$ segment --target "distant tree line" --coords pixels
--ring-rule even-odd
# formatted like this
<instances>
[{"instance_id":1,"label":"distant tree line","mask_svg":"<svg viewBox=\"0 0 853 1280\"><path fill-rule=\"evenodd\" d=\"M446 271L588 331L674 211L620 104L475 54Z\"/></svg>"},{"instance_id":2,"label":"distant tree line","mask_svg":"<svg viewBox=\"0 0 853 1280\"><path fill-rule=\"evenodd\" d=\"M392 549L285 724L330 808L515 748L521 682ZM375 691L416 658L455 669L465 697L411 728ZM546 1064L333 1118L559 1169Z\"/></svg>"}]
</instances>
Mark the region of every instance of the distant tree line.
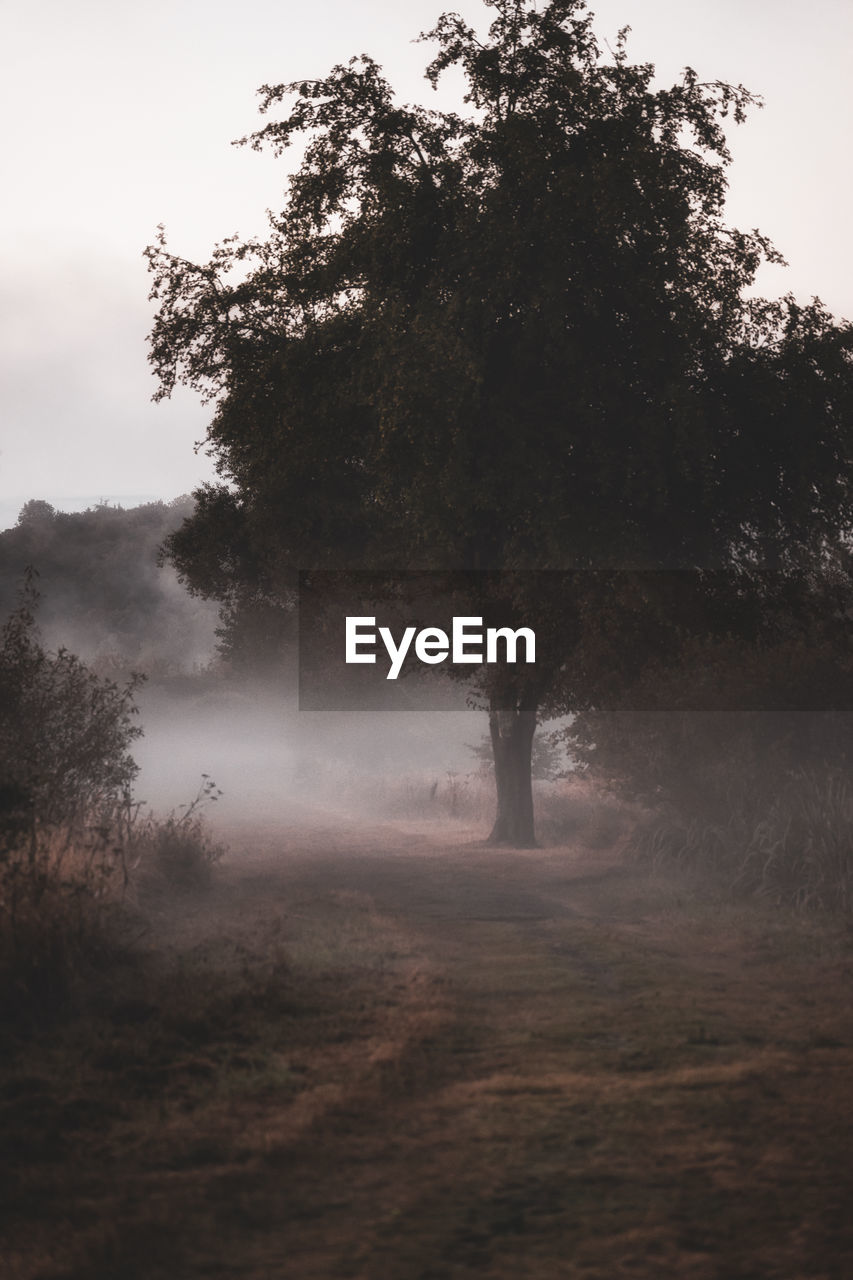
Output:
<instances>
[{"instance_id":1,"label":"distant tree line","mask_svg":"<svg viewBox=\"0 0 853 1280\"><path fill-rule=\"evenodd\" d=\"M83 512L65 514L39 498L25 503L14 527L0 533L0 618L13 611L22 579L28 568L36 571L40 599L39 624L46 643L53 648L65 647L116 676L132 669L141 669L150 675L183 673L209 661L214 653L218 608L188 595L171 567L160 563L159 552L164 540L194 511L194 499L185 495L170 502L152 502L128 509L103 503Z\"/></svg>"}]
</instances>

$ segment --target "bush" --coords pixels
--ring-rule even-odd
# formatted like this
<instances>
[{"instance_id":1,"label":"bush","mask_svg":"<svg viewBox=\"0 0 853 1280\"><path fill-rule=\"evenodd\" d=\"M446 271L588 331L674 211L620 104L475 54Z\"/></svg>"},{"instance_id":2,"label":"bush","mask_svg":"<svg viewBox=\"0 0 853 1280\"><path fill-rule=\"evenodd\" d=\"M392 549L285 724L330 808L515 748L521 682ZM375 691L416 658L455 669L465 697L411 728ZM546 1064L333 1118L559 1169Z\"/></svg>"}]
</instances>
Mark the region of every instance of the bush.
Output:
<instances>
[{"instance_id":1,"label":"bush","mask_svg":"<svg viewBox=\"0 0 853 1280\"><path fill-rule=\"evenodd\" d=\"M143 894L169 889L194 890L205 888L209 884L213 868L225 852L224 846L213 839L208 829L203 810L207 805L216 801L223 794L208 775L202 775L203 782L193 801L161 820L152 814L143 816L137 808L134 814L127 840L128 863L132 869L134 882Z\"/></svg>"},{"instance_id":2,"label":"bush","mask_svg":"<svg viewBox=\"0 0 853 1280\"><path fill-rule=\"evenodd\" d=\"M98 965L113 942L113 919L128 876L122 839L130 804L131 786L137 770L128 748L141 731L134 723L136 677L123 688L95 677L72 653L44 651L33 619L38 597L29 574L19 606L0 631L0 959L1 1001L5 1013L15 1015L31 1010L49 1011L68 1001L84 972Z\"/></svg>"},{"instance_id":3,"label":"bush","mask_svg":"<svg viewBox=\"0 0 853 1280\"><path fill-rule=\"evenodd\" d=\"M843 709L849 705L850 658L841 643L817 638L811 647L793 640L753 647L718 642L649 677L650 687L637 686L650 704L673 707L671 711L582 712L572 726L575 752L593 776L654 811L632 840L634 854L658 865L676 865L712 873L736 893L760 895L785 904L849 911L853 905L853 799L848 779L853 758L853 713ZM752 704L768 710L719 710ZM838 710L808 710L832 705L835 684Z\"/></svg>"},{"instance_id":4,"label":"bush","mask_svg":"<svg viewBox=\"0 0 853 1280\"><path fill-rule=\"evenodd\" d=\"M853 910L853 795L848 780L853 722L847 713L767 712L695 712L617 714L597 719L595 749L589 752L593 775L607 781L621 793L640 800L650 812L628 845L628 852L660 868L671 866L711 874L734 894L759 896L780 904L826 910Z\"/></svg>"},{"instance_id":5,"label":"bush","mask_svg":"<svg viewBox=\"0 0 853 1280\"><path fill-rule=\"evenodd\" d=\"M206 884L223 851L208 835L201 808L221 794L206 775L196 799L161 821L152 815L142 818L131 792L138 771L129 747L139 735L133 694L142 677L134 677L122 687L95 674L65 649L51 654L42 647L34 619L38 596L29 573L18 605L0 633L0 1016L36 1020L68 1007L78 993L122 950L117 923L123 918L128 886L158 884L186 889Z\"/></svg>"},{"instance_id":6,"label":"bush","mask_svg":"<svg viewBox=\"0 0 853 1280\"><path fill-rule=\"evenodd\" d=\"M127 803L137 768L128 748L142 731L134 722L137 711L133 696L143 677L135 676L123 687L95 675L74 655L61 648L56 654L46 652L40 642L33 612L39 599L29 576L20 603L0 631L0 788L4 799L4 834L16 841L21 823L29 827L31 836L39 830L58 827L74 830L113 819Z\"/></svg>"},{"instance_id":7,"label":"bush","mask_svg":"<svg viewBox=\"0 0 853 1280\"><path fill-rule=\"evenodd\" d=\"M0 1009L4 1017L17 1021L40 1021L72 1007L83 990L100 977L108 963L124 950L118 928L124 882L121 860L111 846L67 849L63 838L40 833L35 868L27 856L13 855L6 859L0 875Z\"/></svg>"},{"instance_id":8,"label":"bush","mask_svg":"<svg viewBox=\"0 0 853 1280\"><path fill-rule=\"evenodd\" d=\"M639 827L629 845L629 853L660 868L675 866L691 871L710 872L736 895L753 895L781 905L847 913L853 912L853 790L846 778L830 770L789 776L776 794L744 794L716 821L687 816L675 810L655 816Z\"/></svg>"}]
</instances>

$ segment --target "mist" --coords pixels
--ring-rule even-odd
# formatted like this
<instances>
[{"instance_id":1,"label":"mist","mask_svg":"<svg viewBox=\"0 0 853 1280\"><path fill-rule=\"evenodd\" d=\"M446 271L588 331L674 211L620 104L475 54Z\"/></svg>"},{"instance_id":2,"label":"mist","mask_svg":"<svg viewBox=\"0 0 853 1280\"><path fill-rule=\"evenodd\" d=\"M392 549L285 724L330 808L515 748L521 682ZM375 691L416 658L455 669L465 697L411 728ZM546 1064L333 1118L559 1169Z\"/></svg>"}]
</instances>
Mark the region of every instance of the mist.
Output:
<instances>
[{"instance_id":1,"label":"mist","mask_svg":"<svg viewBox=\"0 0 853 1280\"><path fill-rule=\"evenodd\" d=\"M247 679L229 687L196 688L189 682L150 683L137 695L145 734L133 752L140 769L137 787L139 797L159 810L171 809L192 798L203 772L211 776L223 792L214 817L230 825L240 820L291 820L295 811L302 819L313 808L362 817L379 817L406 784L427 791L445 786L448 775L471 773L477 764L468 744L477 744L488 724L484 713L471 711L359 712L299 712L293 694L277 682Z\"/></svg>"},{"instance_id":2,"label":"mist","mask_svg":"<svg viewBox=\"0 0 853 1280\"><path fill-rule=\"evenodd\" d=\"M233 1274L313 1276L349 1272L357 1254L371 1274L420 1280L433 1257L467 1261L483 1276L535 1275L543 1257L561 1267L568 1236L602 1274L644 1270L649 1232L677 1261L657 1274L683 1275L696 1241L721 1258L719 1274L770 1273L780 1248L774 1203L798 1226L783 1251L791 1275L853 1251L833 1207L849 1196L848 1149L842 1125L850 1041L848 1005L836 995L849 940L815 871L839 856L853 810L851 789L813 769L818 759L847 750L849 719L701 712L579 717L575 761L550 744L543 724L532 750L538 848L490 846L496 789L485 713L464 707L465 687L439 680L389 682L416 710L299 709L294 663L237 662L218 608L188 594L157 552L187 503L61 514L36 501L0 540L3 597L13 605L27 563L39 571L41 639L51 650L39 692L54 697L62 645L83 655L103 692L147 665L149 678L135 691L134 800L108 831L106 809L74 845L46 833L15 862L15 788L4 786L0 852L0 1005L13 1051L0 1062L0 1119L14 1171L0 1216L4 1255L21 1259L20 1280L153 1280L155 1276ZM782 744L813 772L761 810ZM628 801L571 766L599 759L613 782L628 776L645 799ZM821 908L822 916L767 907L793 885ZM708 1228L706 1175L724 1169L715 1200L721 1242ZM28 669L6 633L3 678ZM739 670L729 656L731 686L714 689L734 702ZM0 737L11 777L17 748ZM460 707L436 710L450 688ZM247 1262L261 1240L261 1270ZM87 714L72 698L62 713Z\"/></svg>"},{"instance_id":3,"label":"mist","mask_svg":"<svg viewBox=\"0 0 853 1280\"><path fill-rule=\"evenodd\" d=\"M2 1280L543 1280L559 1276L663 1280L853 1276L849 1085L853 1065L853 338L848 216L849 4L683 6L673 0L487 1L442 16L433 4L126 6L13 3L8 82L10 170L0 363L8 420L0 517L0 1252ZM507 641L475 655L456 641L456 621Z\"/></svg>"},{"instance_id":4,"label":"mist","mask_svg":"<svg viewBox=\"0 0 853 1280\"><path fill-rule=\"evenodd\" d=\"M262 673L245 664L235 671L219 652L220 606L190 594L160 552L164 540L193 509L192 498L128 508L101 504L79 513L58 512L41 499L25 503L15 526L0 535L0 606L9 614L28 568L36 570L37 620L44 645L50 650L68 649L100 675L122 683L136 671L146 678L135 697L143 734L132 750L140 770L135 788L137 801L161 813L190 803L207 774L223 793L209 817L231 825L243 818L272 820L311 806L363 813L389 799L405 780L438 793L448 777L472 772L477 762L469 746L479 743L487 723L483 714L465 709L465 691L434 681L421 690L418 711L305 711L298 708L292 664ZM448 711L448 687L458 708ZM430 711L431 698L445 709Z\"/></svg>"}]
</instances>

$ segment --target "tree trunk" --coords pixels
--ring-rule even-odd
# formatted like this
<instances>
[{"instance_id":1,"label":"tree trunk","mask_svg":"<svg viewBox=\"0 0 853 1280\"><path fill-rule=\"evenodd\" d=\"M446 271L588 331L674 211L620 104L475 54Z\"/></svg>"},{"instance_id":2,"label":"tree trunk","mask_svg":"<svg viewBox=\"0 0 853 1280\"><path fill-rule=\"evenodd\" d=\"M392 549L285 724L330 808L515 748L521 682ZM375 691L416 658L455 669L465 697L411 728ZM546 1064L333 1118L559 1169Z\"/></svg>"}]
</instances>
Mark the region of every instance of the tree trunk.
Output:
<instances>
[{"instance_id":1,"label":"tree trunk","mask_svg":"<svg viewBox=\"0 0 853 1280\"><path fill-rule=\"evenodd\" d=\"M536 707L498 709L493 706L490 710L490 731L493 750L497 796L497 812L489 843L507 845L518 848L536 847L534 824L531 767L532 744L536 726Z\"/></svg>"}]
</instances>

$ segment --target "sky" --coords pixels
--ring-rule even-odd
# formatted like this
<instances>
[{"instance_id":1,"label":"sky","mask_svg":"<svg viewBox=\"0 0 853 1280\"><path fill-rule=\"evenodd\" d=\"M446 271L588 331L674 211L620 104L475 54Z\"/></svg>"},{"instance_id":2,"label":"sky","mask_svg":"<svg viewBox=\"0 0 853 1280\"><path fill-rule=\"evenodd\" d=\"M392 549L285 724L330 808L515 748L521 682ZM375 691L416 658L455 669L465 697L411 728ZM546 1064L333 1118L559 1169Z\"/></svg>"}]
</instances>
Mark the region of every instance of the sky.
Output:
<instances>
[{"instance_id":1,"label":"sky","mask_svg":"<svg viewBox=\"0 0 853 1280\"><path fill-rule=\"evenodd\" d=\"M0 105L4 130L0 166L0 528L9 526L27 498L42 498L67 511L109 500L127 506L154 498L171 499L213 476L212 462L197 445L211 412L185 390L156 405L145 340L154 316L142 251L164 222L172 251L201 261L226 234L264 234L266 208L280 209L289 163L229 144L259 125L256 90L261 84L324 75L332 65L364 51L378 60L403 101L450 107L459 88L451 82L436 96L422 77L430 49L412 42L448 6L482 29L490 17L480 0L346 3L342 0L242 0L240 7L206 0L3 0ZM764 294L818 295L835 314L853 319L853 268L848 239L853 177L846 158L853 129L853 7L848 0L691 0L592 0L597 35L613 44L619 27L630 24L629 58L655 63L661 82L671 83L688 64L704 79L742 83L765 98L765 106L731 134L729 222L768 234L790 266L766 269L759 282Z\"/></svg>"}]
</instances>

